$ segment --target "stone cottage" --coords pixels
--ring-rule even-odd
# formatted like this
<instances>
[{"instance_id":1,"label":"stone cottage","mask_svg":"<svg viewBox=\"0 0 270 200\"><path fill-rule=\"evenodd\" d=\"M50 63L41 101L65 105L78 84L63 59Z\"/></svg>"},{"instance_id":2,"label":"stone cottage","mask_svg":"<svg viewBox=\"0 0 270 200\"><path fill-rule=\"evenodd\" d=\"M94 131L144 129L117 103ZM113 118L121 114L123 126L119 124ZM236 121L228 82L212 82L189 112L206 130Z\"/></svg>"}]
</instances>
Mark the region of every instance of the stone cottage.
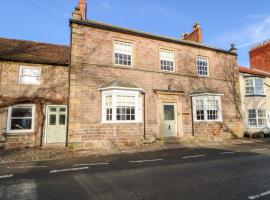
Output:
<instances>
[{"instance_id":1,"label":"stone cottage","mask_svg":"<svg viewBox=\"0 0 270 200\"><path fill-rule=\"evenodd\" d=\"M0 38L0 146L7 148L30 147L59 143L64 145L66 143L67 125L67 109L69 58L69 47L65 46L28 41Z\"/></svg>"},{"instance_id":2,"label":"stone cottage","mask_svg":"<svg viewBox=\"0 0 270 200\"><path fill-rule=\"evenodd\" d=\"M87 6L85 0L81 0L79 5L75 10L70 21L71 31L71 61L70 70L68 143L76 148L110 148L137 145L145 142L175 140L180 140L184 138L196 138L210 140L220 140L233 137L242 136L243 128L241 117L241 108L239 82L239 69L237 61L237 50L232 46L230 50L224 50L204 44L202 30L199 23L195 24L191 33L184 34L182 39L177 39L116 26L87 19L86 14Z\"/></svg>"}]
</instances>

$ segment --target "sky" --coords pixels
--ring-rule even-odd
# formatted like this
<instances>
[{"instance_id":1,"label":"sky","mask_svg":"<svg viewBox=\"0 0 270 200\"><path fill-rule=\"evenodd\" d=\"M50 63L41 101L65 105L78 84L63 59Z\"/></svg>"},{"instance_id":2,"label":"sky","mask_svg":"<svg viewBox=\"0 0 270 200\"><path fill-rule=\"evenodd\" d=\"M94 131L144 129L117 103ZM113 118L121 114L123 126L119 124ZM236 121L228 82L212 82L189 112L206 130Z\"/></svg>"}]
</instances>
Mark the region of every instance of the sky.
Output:
<instances>
[{"instance_id":1,"label":"sky","mask_svg":"<svg viewBox=\"0 0 270 200\"><path fill-rule=\"evenodd\" d=\"M88 0L88 11L87 15L88 19L96 20L133 29L154 33L176 38L180 38L183 32L192 32L192 25L196 22L200 22L203 29L204 43L215 46L220 48L229 49L232 42L238 48L239 56L238 60L240 65L249 67L249 49L257 44L270 38L270 0L166 0ZM68 45L70 32L69 25L69 20L73 10L80 0L12 0L6 1L2 0L0 6L1 10L0 15L1 20L0 37L39 41L44 42Z\"/></svg>"}]
</instances>

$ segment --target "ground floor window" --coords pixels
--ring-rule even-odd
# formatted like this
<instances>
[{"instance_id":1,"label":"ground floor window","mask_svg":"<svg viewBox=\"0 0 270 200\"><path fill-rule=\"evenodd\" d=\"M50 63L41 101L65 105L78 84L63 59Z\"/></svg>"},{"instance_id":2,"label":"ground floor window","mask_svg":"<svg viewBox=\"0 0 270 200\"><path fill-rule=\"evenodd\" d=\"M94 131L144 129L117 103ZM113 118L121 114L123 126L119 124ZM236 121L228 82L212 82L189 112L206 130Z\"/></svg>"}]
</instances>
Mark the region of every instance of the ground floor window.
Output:
<instances>
[{"instance_id":1,"label":"ground floor window","mask_svg":"<svg viewBox=\"0 0 270 200\"><path fill-rule=\"evenodd\" d=\"M102 94L102 111L103 109L102 116L102 121L105 122L141 122L141 116L142 108L141 95L139 91L117 90L112 90L108 91L103 91Z\"/></svg>"},{"instance_id":2,"label":"ground floor window","mask_svg":"<svg viewBox=\"0 0 270 200\"><path fill-rule=\"evenodd\" d=\"M251 127L257 128L261 128L267 125L266 120L266 111L261 109L249 109L248 112L248 126Z\"/></svg>"},{"instance_id":3,"label":"ground floor window","mask_svg":"<svg viewBox=\"0 0 270 200\"><path fill-rule=\"evenodd\" d=\"M221 100L220 96L194 96L192 97L193 109L193 115L194 121L220 121L222 120L221 105Z\"/></svg>"},{"instance_id":4,"label":"ground floor window","mask_svg":"<svg viewBox=\"0 0 270 200\"><path fill-rule=\"evenodd\" d=\"M16 105L9 107L8 111L7 130L8 133L15 133L26 132L30 132L34 131L34 119L35 109L35 105L29 104L25 104L27 105Z\"/></svg>"}]
</instances>

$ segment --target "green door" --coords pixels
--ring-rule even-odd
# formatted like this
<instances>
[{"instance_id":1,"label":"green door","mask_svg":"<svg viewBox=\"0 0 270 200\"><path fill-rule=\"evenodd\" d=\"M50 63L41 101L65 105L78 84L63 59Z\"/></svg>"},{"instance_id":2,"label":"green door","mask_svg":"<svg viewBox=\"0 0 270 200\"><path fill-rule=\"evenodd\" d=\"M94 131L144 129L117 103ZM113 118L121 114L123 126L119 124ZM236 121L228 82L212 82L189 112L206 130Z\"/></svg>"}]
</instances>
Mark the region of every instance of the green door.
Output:
<instances>
[{"instance_id":1,"label":"green door","mask_svg":"<svg viewBox=\"0 0 270 200\"><path fill-rule=\"evenodd\" d=\"M66 106L62 106L56 105L57 106L49 105L51 106L47 106L46 123L46 143L62 143L66 142L66 133L67 115L67 108Z\"/></svg>"}]
</instances>

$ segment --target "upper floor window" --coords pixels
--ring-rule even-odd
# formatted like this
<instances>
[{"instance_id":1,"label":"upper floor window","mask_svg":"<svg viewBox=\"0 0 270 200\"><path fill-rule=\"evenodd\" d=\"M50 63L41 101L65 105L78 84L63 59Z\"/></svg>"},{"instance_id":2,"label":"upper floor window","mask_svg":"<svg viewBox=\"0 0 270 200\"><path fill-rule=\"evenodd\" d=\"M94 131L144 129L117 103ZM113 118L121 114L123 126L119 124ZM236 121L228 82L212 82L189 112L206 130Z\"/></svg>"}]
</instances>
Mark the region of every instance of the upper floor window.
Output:
<instances>
[{"instance_id":1,"label":"upper floor window","mask_svg":"<svg viewBox=\"0 0 270 200\"><path fill-rule=\"evenodd\" d=\"M40 84L41 70L41 68L37 67L25 66L21 66L20 68L19 79L19 83L21 84L38 85Z\"/></svg>"},{"instance_id":2,"label":"upper floor window","mask_svg":"<svg viewBox=\"0 0 270 200\"><path fill-rule=\"evenodd\" d=\"M17 105L9 107L8 114L8 119L7 124L8 122L7 128L7 132L10 133L30 132L33 132L34 130L34 119L35 109L35 105L29 104L25 104L27 105Z\"/></svg>"},{"instance_id":3,"label":"upper floor window","mask_svg":"<svg viewBox=\"0 0 270 200\"><path fill-rule=\"evenodd\" d=\"M160 49L160 62L161 70L164 71L175 71L175 52L171 50Z\"/></svg>"},{"instance_id":4,"label":"upper floor window","mask_svg":"<svg viewBox=\"0 0 270 200\"><path fill-rule=\"evenodd\" d=\"M194 121L220 121L222 120L221 105L221 97L219 96L194 96L193 98L192 96L193 106L193 111Z\"/></svg>"},{"instance_id":5,"label":"upper floor window","mask_svg":"<svg viewBox=\"0 0 270 200\"><path fill-rule=\"evenodd\" d=\"M125 42L121 41L115 41L114 45L115 63L117 65L132 66L132 55L133 47L132 43Z\"/></svg>"},{"instance_id":6,"label":"upper floor window","mask_svg":"<svg viewBox=\"0 0 270 200\"><path fill-rule=\"evenodd\" d=\"M209 74L208 58L203 56L197 56L197 71L198 75L203 76L208 76Z\"/></svg>"},{"instance_id":7,"label":"upper floor window","mask_svg":"<svg viewBox=\"0 0 270 200\"><path fill-rule=\"evenodd\" d=\"M246 95L264 95L264 82L262 78L246 78L245 81Z\"/></svg>"}]
</instances>

